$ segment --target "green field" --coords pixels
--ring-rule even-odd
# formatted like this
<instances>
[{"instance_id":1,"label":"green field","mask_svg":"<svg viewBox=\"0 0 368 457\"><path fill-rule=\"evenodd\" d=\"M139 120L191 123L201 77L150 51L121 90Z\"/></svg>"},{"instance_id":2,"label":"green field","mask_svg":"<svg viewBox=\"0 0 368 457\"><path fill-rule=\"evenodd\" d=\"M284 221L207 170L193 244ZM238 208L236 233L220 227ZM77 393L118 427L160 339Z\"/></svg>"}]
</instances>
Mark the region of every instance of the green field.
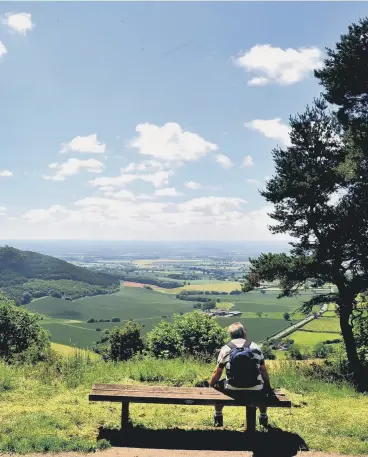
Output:
<instances>
[{"instance_id":1,"label":"green field","mask_svg":"<svg viewBox=\"0 0 368 457\"><path fill-rule=\"evenodd\" d=\"M339 338L338 334L318 332L313 332L297 331L293 333L287 338L293 339L295 344L301 346L305 348L312 348L318 344L323 342L327 340L331 340Z\"/></svg>"},{"instance_id":2,"label":"green field","mask_svg":"<svg viewBox=\"0 0 368 457\"><path fill-rule=\"evenodd\" d=\"M318 332L335 332L339 334L340 332L340 327L338 319L335 317L326 317L324 316L322 317L314 320L309 323L303 327L303 330Z\"/></svg>"},{"instance_id":3,"label":"green field","mask_svg":"<svg viewBox=\"0 0 368 457\"><path fill-rule=\"evenodd\" d=\"M139 322L143 327L142 331L143 335L150 331L160 320L169 319L176 313L193 311L193 302L176 299L174 294L166 294L143 288L125 287L119 293L91 297L70 301L49 297L33 301L26 307L32 311L45 315L42 325L52 334L52 341L60 344L85 348L91 348L102 335L104 330L123 325L126 320L133 319ZM306 297L277 299L277 292L262 294L258 292L252 292L244 295L208 296L215 299L219 298L226 303L234 303L234 310L238 310L244 313L240 318L219 318L220 325L227 326L236 320L242 321L249 332L251 338L258 341L290 325L281 317L284 311L292 313ZM89 324L85 321L92 318L97 319L111 319L115 317L120 318L121 323L103 322ZM255 313L262 311L263 315L260 319ZM103 331L95 331L98 327Z\"/></svg>"}]
</instances>

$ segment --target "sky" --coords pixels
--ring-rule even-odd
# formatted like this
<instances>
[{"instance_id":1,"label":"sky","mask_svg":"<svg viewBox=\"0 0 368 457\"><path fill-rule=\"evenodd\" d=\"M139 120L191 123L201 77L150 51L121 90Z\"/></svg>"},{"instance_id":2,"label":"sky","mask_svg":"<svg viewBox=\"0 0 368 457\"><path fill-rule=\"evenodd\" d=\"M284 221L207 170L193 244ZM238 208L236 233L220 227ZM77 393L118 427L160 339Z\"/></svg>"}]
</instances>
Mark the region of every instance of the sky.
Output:
<instances>
[{"instance_id":1,"label":"sky","mask_svg":"<svg viewBox=\"0 0 368 457\"><path fill-rule=\"evenodd\" d=\"M0 239L177 240L236 240L259 241L287 239L287 235L273 236L268 229L272 206L258 194L274 171L271 152L274 147L289 145L288 117L301 111L322 91L312 72L322 64L326 47L332 47L349 25L368 15L368 4L361 2L311 3L168 3L67 3L0 2Z\"/></svg>"}]
</instances>

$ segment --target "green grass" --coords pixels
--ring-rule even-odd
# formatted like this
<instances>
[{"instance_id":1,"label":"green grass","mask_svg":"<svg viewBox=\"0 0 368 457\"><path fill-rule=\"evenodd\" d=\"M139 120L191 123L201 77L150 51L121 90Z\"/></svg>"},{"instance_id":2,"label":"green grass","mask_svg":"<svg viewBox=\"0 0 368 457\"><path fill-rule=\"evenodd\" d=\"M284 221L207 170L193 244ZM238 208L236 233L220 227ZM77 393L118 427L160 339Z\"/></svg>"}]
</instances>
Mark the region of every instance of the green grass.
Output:
<instances>
[{"instance_id":1,"label":"green grass","mask_svg":"<svg viewBox=\"0 0 368 457\"><path fill-rule=\"evenodd\" d=\"M231 310L234 306L232 302L221 302L216 304L216 309L223 310Z\"/></svg>"},{"instance_id":2,"label":"green grass","mask_svg":"<svg viewBox=\"0 0 368 457\"><path fill-rule=\"evenodd\" d=\"M324 316L322 317L314 320L309 323L303 327L303 330L322 332L335 332L339 334L340 332L340 325L338 319L335 317L326 317Z\"/></svg>"},{"instance_id":3,"label":"green grass","mask_svg":"<svg viewBox=\"0 0 368 457\"><path fill-rule=\"evenodd\" d=\"M117 325L121 327L128 319L134 319L143 326L142 332L143 336L163 319L171 319L174 313L189 312L193 310L193 302L176 299L174 295L141 288L126 287L116 294L87 297L73 301L69 301L48 297L33 301L27 305L27 309L46 315L42 325L51 332L52 341L60 344L85 348L91 348L102 335L102 332L97 332L95 328L110 329ZM242 295L208 296L214 299L220 298L224 304L233 303L233 309L244 313L240 318L219 319L220 325L227 326L236 319L242 321L249 330L250 337L256 341L261 341L266 337L288 326L282 316L285 311L292 313L307 296L277 300L277 292L268 292L264 295L257 292ZM91 318L98 319L110 319L117 316L121 319L121 323L101 323L87 324L86 321ZM255 313L262 311L263 315L260 320ZM291 319L298 319L302 317L298 313Z\"/></svg>"},{"instance_id":4,"label":"green grass","mask_svg":"<svg viewBox=\"0 0 368 457\"><path fill-rule=\"evenodd\" d=\"M321 343L327 340L331 340L339 338L338 334L329 333L309 332L301 331L297 331L288 336L288 338L293 339L295 344L301 346L305 348L311 348L315 346L319 343Z\"/></svg>"},{"instance_id":5,"label":"green grass","mask_svg":"<svg viewBox=\"0 0 368 457\"><path fill-rule=\"evenodd\" d=\"M112 383L152 383L178 386L182 385L195 386L209 378L214 366L186 359L169 361L150 359L115 364L92 360L82 357L67 357L59 367L41 364L34 367L0 365L0 453L17 453L72 451L91 451L108 446L107 442L97 442L100 427L111 430L118 430L120 426L121 405L116 403L102 403L88 404L88 394L92 384L97 382ZM359 455L368 455L367 431L368 427L368 396L355 393L347 384L329 384L306 375L302 364L277 361L269 364L273 386L281 388L288 393L294 404L292 411L274 408L270 410L271 425L302 436L311 450ZM131 404L131 417L134 428L141 427L157 430L178 429L212 430L212 407L165 405ZM228 408L224 410L225 430L241 431L244 427L244 411L240 408Z\"/></svg>"},{"instance_id":6,"label":"green grass","mask_svg":"<svg viewBox=\"0 0 368 457\"><path fill-rule=\"evenodd\" d=\"M58 353L64 356L76 356L89 357L96 360L100 358L100 356L94 352L69 346L56 343L51 343L51 348Z\"/></svg>"}]
</instances>

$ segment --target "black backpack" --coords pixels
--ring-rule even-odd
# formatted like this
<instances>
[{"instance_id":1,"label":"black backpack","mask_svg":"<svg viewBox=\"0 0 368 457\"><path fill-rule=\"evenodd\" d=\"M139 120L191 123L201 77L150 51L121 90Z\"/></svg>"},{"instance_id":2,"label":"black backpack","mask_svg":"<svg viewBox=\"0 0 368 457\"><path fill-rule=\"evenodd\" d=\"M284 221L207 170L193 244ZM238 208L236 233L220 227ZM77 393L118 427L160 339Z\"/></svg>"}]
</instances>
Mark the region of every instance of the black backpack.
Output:
<instances>
[{"instance_id":1,"label":"black backpack","mask_svg":"<svg viewBox=\"0 0 368 457\"><path fill-rule=\"evenodd\" d=\"M231 342L227 344L230 349L229 361L226 366L227 376L228 381L231 386L239 388L246 388L253 387L259 384L259 380L258 378L260 373L259 366L254 354L250 348L251 341L246 341L240 348Z\"/></svg>"}]
</instances>

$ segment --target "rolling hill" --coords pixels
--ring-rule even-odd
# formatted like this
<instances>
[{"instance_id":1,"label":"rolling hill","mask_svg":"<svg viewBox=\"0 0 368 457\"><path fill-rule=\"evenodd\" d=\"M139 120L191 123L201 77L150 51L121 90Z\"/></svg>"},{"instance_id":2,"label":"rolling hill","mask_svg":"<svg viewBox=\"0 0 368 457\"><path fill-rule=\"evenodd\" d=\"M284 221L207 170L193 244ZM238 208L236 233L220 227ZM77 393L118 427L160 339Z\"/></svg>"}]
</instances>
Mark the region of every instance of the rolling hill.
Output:
<instances>
[{"instance_id":1,"label":"rolling hill","mask_svg":"<svg viewBox=\"0 0 368 457\"><path fill-rule=\"evenodd\" d=\"M17 304L27 304L34 298L49 296L70 300L86 296L112 293L119 290L119 280L109 274L92 271L83 267L79 267L57 258L29 251L23 251L7 246L0 248L0 290L10 298L15 300Z\"/></svg>"}]
</instances>

